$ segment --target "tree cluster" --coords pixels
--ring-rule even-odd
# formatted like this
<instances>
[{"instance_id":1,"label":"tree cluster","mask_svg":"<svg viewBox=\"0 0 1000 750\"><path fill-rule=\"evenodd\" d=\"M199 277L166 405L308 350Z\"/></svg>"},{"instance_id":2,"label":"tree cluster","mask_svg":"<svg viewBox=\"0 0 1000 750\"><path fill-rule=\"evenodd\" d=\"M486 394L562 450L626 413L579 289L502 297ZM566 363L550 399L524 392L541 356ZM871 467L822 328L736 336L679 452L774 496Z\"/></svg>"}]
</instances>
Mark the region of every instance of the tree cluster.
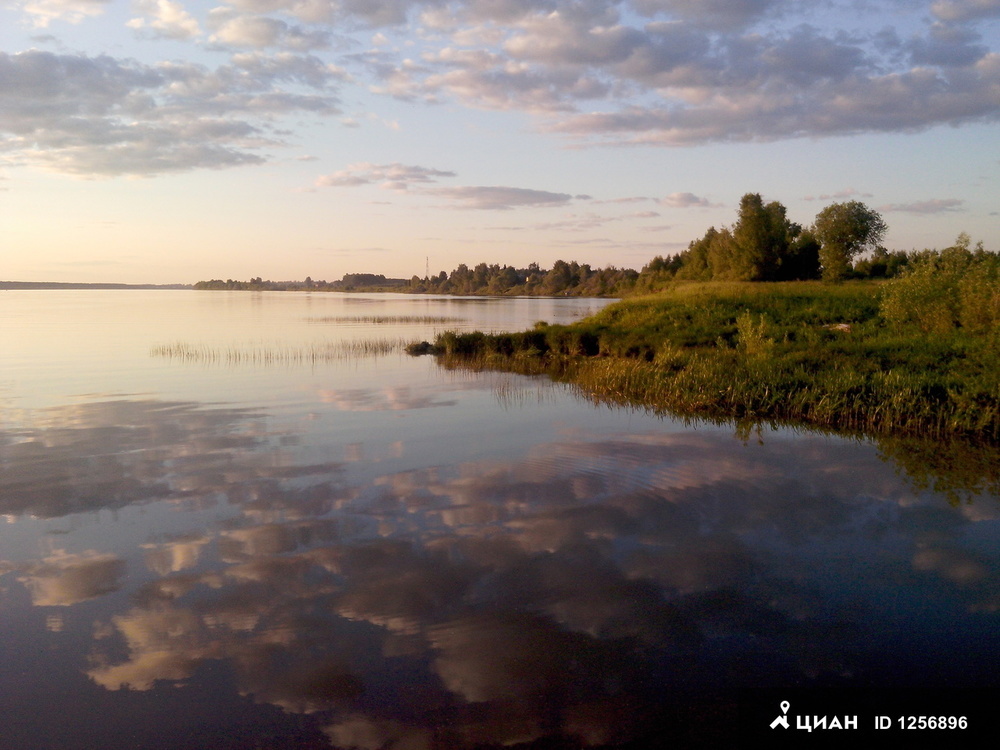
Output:
<instances>
[{"instance_id":1,"label":"tree cluster","mask_svg":"<svg viewBox=\"0 0 1000 750\"><path fill-rule=\"evenodd\" d=\"M355 291L405 291L413 293L514 296L623 296L630 293L655 291L676 280L783 281L812 279L837 280L853 277L886 278L897 276L910 260L910 253L888 251L879 245L888 228L878 213L859 201L835 203L821 210L809 228L789 220L786 207L778 201L765 202L759 193L748 193L741 198L736 223L731 227L710 227L702 237L691 242L686 250L673 256L653 258L640 272L611 266L595 269L587 264L557 260L549 270L533 262L523 269L507 265L480 263L472 268L462 263L450 273L444 272L422 278L415 275L409 280L387 278L382 274L346 273L340 281L271 282L257 277L247 281L222 280L200 281L194 287L200 289Z\"/></svg>"},{"instance_id":2,"label":"tree cluster","mask_svg":"<svg viewBox=\"0 0 1000 750\"><path fill-rule=\"evenodd\" d=\"M462 263L449 274L443 271L427 278L412 277L406 290L417 293L431 293L465 295L603 296L618 296L630 290L639 274L631 269L622 269L612 266L596 269L587 264L557 260L550 269L543 269L535 262L522 269L506 265L480 263L471 269Z\"/></svg>"},{"instance_id":3,"label":"tree cluster","mask_svg":"<svg viewBox=\"0 0 1000 750\"><path fill-rule=\"evenodd\" d=\"M215 279L197 282L193 288L200 290L276 291L376 291L399 290L407 284L405 279L388 278L381 274L355 273L347 273L339 280L328 282L324 280L314 281L309 275L303 281L273 281L255 277L247 281Z\"/></svg>"},{"instance_id":4,"label":"tree cluster","mask_svg":"<svg viewBox=\"0 0 1000 750\"><path fill-rule=\"evenodd\" d=\"M878 246L886 231L886 225L878 213L857 201L832 204L818 214L812 227L805 228L788 219L786 207L778 201L765 202L759 193L748 193L741 198L737 222L731 227L709 228L704 236L690 243L687 250L671 258L657 257L643 269L640 286L656 287L656 280L678 279L701 280L775 281L813 279L839 280L853 274L852 260L867 250L881 251L888 261L888 253ZM881 270L888 270L890 264L886 261Z\"/></svg>"}]
</instances>

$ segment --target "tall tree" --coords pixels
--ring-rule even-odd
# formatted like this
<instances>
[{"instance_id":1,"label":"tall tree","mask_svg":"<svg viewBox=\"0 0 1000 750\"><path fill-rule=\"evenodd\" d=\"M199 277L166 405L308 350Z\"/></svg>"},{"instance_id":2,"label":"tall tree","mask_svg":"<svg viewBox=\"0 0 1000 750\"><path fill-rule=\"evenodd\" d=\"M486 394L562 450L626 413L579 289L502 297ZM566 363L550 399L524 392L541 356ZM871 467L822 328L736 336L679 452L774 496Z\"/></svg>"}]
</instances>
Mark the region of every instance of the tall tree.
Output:
<instances>
[{"instance_id":1,"label":"tall tree","mask_svg":"<svg viewBox=\"0 0 1000 750\"><path fill-rule=\"evenodd\" d=\"M729 257L715 264L713 275L745 280L760 281L773 280L779 278L779 270L788 252L791 241L801 228L787 220L785 205L775 201L765 204L759 193L748 193L743 196L740 203L738 220L732 231L732 242L716 248L716 256L719 251L728 253Z\"/></svg>"},{"instance_id":2,"label":"tall tree","mask_svg":"<svg viewBox=\"0 0 1000 750\"><path fill-rule=\"evenodd\" d=\"M822 267L822 275L824 280L838 280L846 276L853 258L868 249L873 249L879 245L887 230L887 226L882 218L877 212L857 200L843 203L836 203L826 207L817 215L814 226L814 233L820 244L819 254Z\"/></svg>"},{"instance_id":3,"label":"tall tree","mask_svg":"<svg viewBox=\"0 0 1000 750\"><path fill-rule=\"evenodd\" d=\"M687 251L681 254L681 268L677 271L678 278L704 280L710 278L713 273L709 265L709 250L718 233L714 226L709 228L702 238L690 242Z\"/></svg>"},{"instance_id":4,"label":"tall tree","mask_svg":"<svg viewBox=\"0 0 1000 750\"><path fill-rule=\"evenodd\" d=\"M744 280L759 280L766 278L771 266L776 264L772 244L771 216L767 210L759 193L748 193L741 198L738 221L733 229L736 253L733 259L732 267L735 277Z\"/></svg>"},{"instance_id":5,"label":"tall tree","mask_svg":"<svg viewBox=\"0 0 1000 750\"><path fill-rule=\"evenodd\" d=\"M820 245L810 229L800 230L797 225L792 225L798 230L789 245L786 254L782 260L776 279L781 280L795 280L818 279L821 275L821 267L819 257Z\"/></svg>"}]
</instances>

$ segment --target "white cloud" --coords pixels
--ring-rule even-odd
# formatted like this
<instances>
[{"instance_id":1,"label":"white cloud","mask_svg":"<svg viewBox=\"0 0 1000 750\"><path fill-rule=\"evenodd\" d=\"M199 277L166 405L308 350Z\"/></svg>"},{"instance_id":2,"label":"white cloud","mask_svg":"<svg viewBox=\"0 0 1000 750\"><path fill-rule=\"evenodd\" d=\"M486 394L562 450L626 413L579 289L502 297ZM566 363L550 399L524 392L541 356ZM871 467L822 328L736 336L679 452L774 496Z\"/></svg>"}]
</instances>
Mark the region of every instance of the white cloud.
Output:
<instances>
[{"instance_id":1,"label":"white cloud","mask_svg":"<svg viewBox=\"0 0 1000 750\"><path fill-rule=\"evenodd\" d=\"M261 149L283 143L271 121L293 112L336 113L336 99L330 91L342 76L317 59L286 54L271 56L248 54L234 57L231 63L213 70L189 63L165 63L151 66L104 56L60 55L34 50L13 55L0 52L0 151L10 164L33 165L82 176L141 175L262 163ZM309 94L285 89L286 84L313 90Z\"/></svg>"},{"instance_id":2,"label":"white cloud","mask_svg":"<svg viewBox=\"0 0 1000 750\"><path fill-rule=\"evenodd\" d=\"M919 20L926 30L907 41L877 33L849 33L834 26L792 25L747 31L748 26L777 15L807 17L792 4L776 0L734 2L716 0L635 0L632 5L652 20L639 24L624 13L625 3L569 3L562 0L471 1L425 11L421 18L439 37L428 37L419 63L395 59L388 51L355 60L367 64L381 83L373 90L403 99L450 100L476 108L523 111L542 116L541 129L571 136L578 143L623 143L676 146L721 141L763 141L802 137L916 130L937 125L988 121L1000 118L1000 104L994 92L1000 83L995 54L974 29ZM602 111L585 111L587 101L600 102ZM471 39L492 41L472 45Z\"/></svg>"},{"instance_id":3,"label":"white cloud","mask_svg":"<svg viewBox=\"0 0 1000 750\"><path fill-rule=\"evenodd\" d=\"M218 8L210 14L209 21L215 32L210 38L210 42L225 46L255 48L278 47L300 51L325 48L329 46L330 33L323 30L307 30L301 27L289 24L284 21L264 16L238 15L234 16L225 11L220 12Z\"/></svg>"},{"instance_id":4,"label":"white cloud","mask_svg":"<svg viewBox=\"0 0 1000 750\"><path fill-rule=\"evenodd\" d=\"M28 15L33 25L42 28L48 27L51 22L57 20L75 24L81 23L85 18L101 15L112 0L30 0L18 4L24 13Z\"/></svg>"},{"instance_id":5,"label":"white cloud","mask_svg":"<svg viewBox=\"0 0 1000 750\"><path fill-rule=\"evenodd\" d=\"M672 208L708 207L712 207L716 205L706 199L689 192L676 192L668 195L659 200L659 204Z\"/></svg>"},{"instance_id":6,"label":"white cloud","mask_svg":"<svg viewBox=\"0 0 1000 750\"><path fill-rule=\"evenodd\" d=\"M154 36L173 39L188 39L199 35L201 31L199 24L185 9L181 3L170 0L138 0L135 4L138 12L144 16L131 19L126 25L131 28L138 30L149 30Z\"/></svg>"},{"instance_id":7,"label":"white cloud","mask_svg":"<svg viewBox=\"0 0 1000 750\"><path fill-rule=\"evenodd\" d=\"M530 113L540 131L564 135L571 145L622 144L669 146L906 131L1000 119L1000 55L982 20L1000 15L1000 0L940 0L924 5L920 14L898 4L908 23L878 31L853 31L833 13L845 11L847 0L833 0L824 11L778 0L410 0L228 0L208 12L205 24L212 50L324 50L321 78L349 79L343 69L328 66L334 60L350 68L370 91L403 100ZM330 96L301 91L315 82L274 77L250 101L233 64L197 82L219 88L194 92L190 102L172 104L231 116L234 110L246 112L330 111ZM197 37L202 31L180 0L138 0L142 15L129 22L138 31L181 40ZM20 6L38 18L82 18L107 6L103 0L38 0ZM145 93L158 105L192 83L183 80ZM401 26L400 33L376 30Z\"/></svg>"},{"instance_id":8,"label":"white cloud","mask_svg":"<svg viewBox=\"0 0 1000 750\"><path fill-rule=\"evenodd\" d=\"M605 65L623 61L632 55L635 49L646 41L646 35L638 29L621 25L601 26L593 25L589 18L583 23L576 19L555 13L532 18L521 25L518 32L504 44L505 51L515 58L544 62L552 64L572 64Z\"/></svg>"},{"instance_id":9,"label":"white cloud","mask_svg":"<svg viewBox=\"0 0 1000 750\"><path fill-rule=\"evenodd\" d=\"M241 11L258 14L282 11L302 21L312 23L326 22L333 19L339 4L338 0L225 0L227 4Z\"/></svg>"},{"instance_id":10,"label":"white cloud","mask_svg":"<svg viewBox=\"0 0 1000 750\"><path fill-rule=\"evenodd\" d=\"M1000 17L1000 0L940 0L932 4L931 10L936 17L946 21L965 21L984 18Z\"/></svg>"}]
</instances>

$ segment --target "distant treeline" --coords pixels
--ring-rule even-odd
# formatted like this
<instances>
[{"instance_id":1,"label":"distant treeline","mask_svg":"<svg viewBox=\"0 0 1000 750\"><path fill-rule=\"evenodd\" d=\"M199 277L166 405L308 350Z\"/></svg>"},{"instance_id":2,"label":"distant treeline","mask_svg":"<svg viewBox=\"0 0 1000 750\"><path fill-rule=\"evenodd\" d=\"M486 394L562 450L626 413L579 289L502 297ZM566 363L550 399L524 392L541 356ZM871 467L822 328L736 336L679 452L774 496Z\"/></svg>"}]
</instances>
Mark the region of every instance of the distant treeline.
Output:
<instances>
[{"instance_id":1,"label":"distant treeline","mask_svg":"<svg viewBox=\"0 0 1000 750\"><path fill-rule=\"evenodd\" d=\"M283 291L405 291L408 283L405 279L388 278L381 274L354 273L344 275L340 280L329 282L324 280L314 281L310 276L302 281L279 281L263 280L260 276L246 281L213 279L208 281L199 281L194 285L194 289L205 290Z\"/></svg>"},{"instance_id":2,"label":"distant treeline","mask_svg":"<svg viewBox=\"0 0 1000 750\"><path fill-rule=\"evenodd\" d=\"M68 290L81 289L106 290L113 289L131 289L135 290L158 289L188 289L192 288L190 284L140 284L106 283L54 282L32 282L0 281L0 290L41 290L64 289Z\"/></svg>"},{"instance_id":3,"label":"distant treeline","mask_svg":"<svg viewBox=\"0 0 1000 750\"><path fill-rule=\"evenodd\" d=\"M527 268L481 263L473 268L461 264L449 274L444 271L426 278L415 276L409 280L388 278L380 274L346 274L338 281L315 281L308 277L303 281L271 281L256 277L248 281L222 280L198 281L194 289L209 290L381 292L386 291L439 294L476 295L595 296L618 296L631 289L640 274L635 270L614 268L592 269L589 265L559 260L549 269L541 269L537 263L531 263Z\"/></svg>"},{"instance_id":4,"label":"distant treeline","mask_svg":"<svg viewBox=\"0 0 1000 750\"><path fill-rule=\"evenodd\" d=\"M471 268L463 263L449 273L444 271L427 277L414 276L407 280L372 274L346 274L338 281L271 282L257 277L247 282L214 280L195 284L198 289L357 291L386 291L463 295L620 297L664 290L677 281L787 281L820 279L828 280L896 278L921 252L889 251L880 244L888 228L879 213L858 201L831 204L818 213L812 225L807 227L788 220L786 207L778 201L765 202L759 193L748 193L741 198L736 223L731 227L710 227L702 237L690 242L687 249L674 255L656 256L639 271L611 266L595 269L587 264L557 260L549 270L531 262L526 268L482 263Z\"/></svg>"},{"instance_id":5,"label":"distant treeline","mask_svg":"<svg viewBox=\"0 0 1000 750\"><path fill-rule=\"evenodd\" d=\"M532 262L527 268L516 268L511 266L481 263L471 269L463 263L449 274L443 271L429 278L411 277L406 291L421 293L472 295L586 296L590 297L619 296L633 287L640 274L633 269L621 269L611 266L594 270L587 264L557 260L551 269L544 269Z\"/></svg>"}]
</instances>

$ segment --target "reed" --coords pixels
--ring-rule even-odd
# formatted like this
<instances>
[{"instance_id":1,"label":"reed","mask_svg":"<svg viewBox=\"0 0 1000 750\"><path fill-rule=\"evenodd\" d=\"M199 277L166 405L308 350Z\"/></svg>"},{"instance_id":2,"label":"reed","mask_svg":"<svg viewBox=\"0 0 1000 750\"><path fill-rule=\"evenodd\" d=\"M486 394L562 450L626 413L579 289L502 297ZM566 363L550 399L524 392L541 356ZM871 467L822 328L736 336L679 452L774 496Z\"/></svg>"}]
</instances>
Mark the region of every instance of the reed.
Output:
<instances>
[{"instance_id":1,"label":"reed","mask_svg":"<svg viewBox=\"0 0 1000 750\"><path fill-rule=\"evenodd\" d=\"M298 345L275 343L254 342L224 346L179 342L154 346L150 351L150 356L189 363L261 366L315 364L363 358L379 357L402 352L408 340L400 338L367 338L345 341L323 342Z\"/></svg>"},{"instance_id":2,"label":"reed","mask_svg":"<svg viewBox=\"0 0 1000 750\"><path fill-rule=\"evenodd\" d=\"M445 316L384 315L373 316L333 316L311 317L305 319L308 323L339 324L379 325L414 324L445 324L461 322L465 319L455 317Z\"/></svg>"}]
</instances>

